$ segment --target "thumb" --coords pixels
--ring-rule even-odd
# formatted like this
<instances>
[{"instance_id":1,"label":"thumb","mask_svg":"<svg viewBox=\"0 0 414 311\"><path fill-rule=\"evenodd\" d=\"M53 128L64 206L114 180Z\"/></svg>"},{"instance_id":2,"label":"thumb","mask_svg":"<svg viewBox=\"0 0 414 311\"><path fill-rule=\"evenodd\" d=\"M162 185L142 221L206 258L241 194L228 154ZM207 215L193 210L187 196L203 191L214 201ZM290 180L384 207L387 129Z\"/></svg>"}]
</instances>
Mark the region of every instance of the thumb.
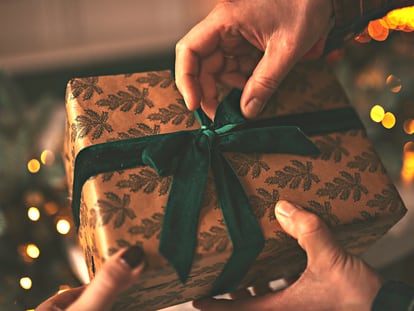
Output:
<instances>
[{"instance_id":1,"label":"thumb","mask_svg":"<svg viewBox=\"0 0 414 311\"><path fill-rule=\"evenodd\" d=\"M132 246L125 250L122 250L109 258L98 272L95 277L87 287L79 298L67 310L86 310L93 311L110 310L119 293L131 285L138 278L142 271L144 266L144 254L141 248L137 246Z\"/></svg>"},{"instance_id":2,"label":"thumb","mask_svg":"<svg viewBox=\"0 0 414 311\"><path fill-rule=\"evenodd\" d=\"M270 40L263 56L259 62L245 85L241 99L241 110L244 116L249 119L257 117L263 109L280 84L296 62L296 53L289 53L285 51L280 51L281 47L275 46Z\"/></svg>"},{"instance_id":3,"label":"thumb","mask_svg":"<svg viewBox=\"0 0 414 311\"><path fill-rule=\"evenodd\" d=\"M300 207L286 201L281 200L277 202L275 212L277 219L284 230L293 237L298 240L299 245L307 252L308 266L313 268L322 267L328 262L335 262L335 258L342 253L342 249L338 246L326 224L316 215L307 211Z\"/></svg>"}]
</instances>

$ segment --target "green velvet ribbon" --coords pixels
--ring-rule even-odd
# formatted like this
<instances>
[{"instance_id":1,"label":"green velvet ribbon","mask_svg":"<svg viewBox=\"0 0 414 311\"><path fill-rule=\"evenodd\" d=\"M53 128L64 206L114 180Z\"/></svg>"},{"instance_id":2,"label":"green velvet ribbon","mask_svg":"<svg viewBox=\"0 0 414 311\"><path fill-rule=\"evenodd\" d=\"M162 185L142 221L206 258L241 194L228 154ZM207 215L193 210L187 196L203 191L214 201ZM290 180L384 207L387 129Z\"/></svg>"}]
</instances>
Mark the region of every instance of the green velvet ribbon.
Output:
<instances>
[{"instance_id":1,"label":"green velvet ribbon","mask_svg":"<svg viewBox=\"0 0 414 311\"><path fill-rule=\"evenodd\" d=\"M74 175L72 208L76 226L79 227L80 199L83 184L88 178L97 174L141 166L152 166L160 176L173 176L171 187L164 215L159 251L173 266L182 282L186 281L191 270L196 243L199 214L205 190L209 166L213 173L219 204L233 247L233 252L213 287L213 295L235 290L264 246L263 234L251 208L247 197L237 176L222 152L263 153L282 153L308 156L318 154L319 150L305 134L312 135L364 128L352 108L346 108L333 110L276 117L270 119L247 122L240 113L239 104L241 92L234 90L218 107L215 122L211 122L201 111L197 112L198 119L202 124L200 129L115 141L93 145L81 150L76 157Z\"/></svg>"}]
</instances>

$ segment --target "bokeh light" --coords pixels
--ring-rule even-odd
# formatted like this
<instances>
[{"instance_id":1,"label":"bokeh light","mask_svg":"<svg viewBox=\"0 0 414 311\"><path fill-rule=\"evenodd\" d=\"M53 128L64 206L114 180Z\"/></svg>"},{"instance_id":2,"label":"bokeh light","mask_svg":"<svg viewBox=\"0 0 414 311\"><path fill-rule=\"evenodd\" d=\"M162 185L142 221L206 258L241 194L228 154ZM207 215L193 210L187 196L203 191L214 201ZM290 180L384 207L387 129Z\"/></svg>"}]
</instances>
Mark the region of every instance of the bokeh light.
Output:
<instances>
[{"instance_id":1,"label":"bokeh light","mask_svg":"<svg viewBox=\"0 0 414 311\"><path fill-rule=\"evenodd\" d=\"M30 206L27 212L28 218L33 221L38 221L40 218L40 212L38 208L33 206L31 208Z\"/></svg>"},{"instance_id":2,"label":"bokeh light","mask_svg":"<svg viewBox=\"0 0 414 311\"><path fill-rule=\"evenodd\" d=\"M408 119L404 121L403 125L403 129L406 134L414 134L414 119Z\"/></svg>"},{"instance_id":3,"label":"bokeh light","mask_svg":"<svg viewBox=\"0 0 414 311\"><path fill-rule=\"evenodd\" d=\"M386 24L383 20L379 19L381 20L374 20L369 22L367 30L371 38L377 41L383 41L387 39L389 34L389 30Z\"/></svg>"},{"instance_id":4,"label":"bokeh light","mask_svg":"<svg viewBox=\"0 0 414 311\"><path fill-rule=\"evenodd\" d=\"M386 16L382 18L386 26L387 27L392 30L397 30L406 32L410 32L414 30L414 6L410 6L412 7L407 7L390 11Z\"/></svg>"},{"instance_id":5,"label":"bokeh light","mask_svg":"<svg viewBox=\"0 0 414 311\"><path fill-rule=\"evenodd\" d=\"M32 282L31 278L26 276L27 277L24 277L20 278L20 279L19 283L22 288L26 290L27 290L31 289L32 285Z\"/></svg>"},{"instance_id":6,"label":"bokeh light","mask_svg":"<svg viewBox=\"0 0 414 311\"><path fill-rule=\"evenodd\" d=\"M371 38L377 41L383 41L387 39L389 35L390 31L397 30L397 31L410 32L414 31L414 6L410 6L412 7L407 7L390 11L387 15L380 19L374 20L369 23L366 31ZM366 43L367 41L362 34L361 38L355 38L355 40L362 43Z\"/></svg>"},{"instance_id":7,"label":"bokeh light","mask_svg":"<svg viewBox=\"0 0 414 311\"><path fill-rule=\"evenodd\" d=\"M384 128L389 129L393 128L394 127L396 123L396 119L395 115L391 112L386 112L381 122Z\"/></svg>"},{"instance_id":8,"label":"bokeh light","mask_svg":"<svg viewBox=\"0 0 414 311\"><path fill-rule=\"evenodd\" d=\"M402 84L400 79L396 76L392 74L386 78L386 84L390 91L394 93L396 93L400 92L402 88Z\"/></svg>"},{"instance_id":9,"label":"bokeh light","mask_svg":"<svg viewBox=\"0 0 414 311\"><path fill-rule=\"evenodd\" d=\"M59 209L59 207L57 203L53 201L47 201L49 202L45 202L43 207L45 211L48 215L53 215L57 213Z\"/></svg>"},{"instance_id":10,"label":"bokeh light","mask_svg":"<svg viewBox=\"0 0 414 311\"><path fill-rule=\"evenodd\" d=\"M375 105L371 108L370 113L370 117L372 120L373 121L378 123L382 121L384 117L385 113L384 109L382 106L378 105Z\"/></svg>"},{"instance_id":11,"label":"bokeh light","mask_svg":"<svg viewBox=\"0 0 414 311\"><path fill-rule=\"evenodd\" d=\"M39 172L40 168L40 162L36 159L32 159L28 161L27 166L29 172L33 174Z\"/></svg>"},{"instance_id":12,"label":"bokeh light","mask_svg":"<svg viewBox=\"0 0 414 311\"><path fill-rule=\"evenodd\" d=\"M414 142L410 142L412 141L405 143L403 149L404 153L406 152L410 153L414 153Z\"/></svg>"},{"instance_id":13,"label":"bokeh light","mask_svg":"<svg viewBox=\"0 0 414 311\"><path fill-rule=\"evenodd\" d=\"M401 178L404 182L409 183L413 181L414 181L414 142L408 142L404 145L403 150L403 161L401 171Z\"/></svg>"},{"instance_id":14,"label":"bokeh light","mask_svg":"<svg viewBox=\"0 0 414 311\"><path fill-rule=\"evenodd\" d=\"M59 219L57 223L56 224L56 229L60 234L64 235L68 234L71 228L71 226L70 222L66 219Z\"/></svg>"},{"instance_id":15,"label":"bokeh light","mask_svg":"<svg viewBox=\"0 0 414 311\"><path fill-rule=\"evenodd\" d=\"M49 150L44 150L41 154L40 159L43 165L49 166L53 164L55 160L55 156L53 152Z\"/></svg>"},{"instance_id":16,"label":"bokeh light","mask_svg":"<svg viewBox=\"0 0 414 311\"><path fill-rule=\"evenodd\" d=\"M35 244L31 243L26 246L26 254L31 258L35 259L39 257L40 255L40 251L38 247Z\"/></svg>"}]
</instances>

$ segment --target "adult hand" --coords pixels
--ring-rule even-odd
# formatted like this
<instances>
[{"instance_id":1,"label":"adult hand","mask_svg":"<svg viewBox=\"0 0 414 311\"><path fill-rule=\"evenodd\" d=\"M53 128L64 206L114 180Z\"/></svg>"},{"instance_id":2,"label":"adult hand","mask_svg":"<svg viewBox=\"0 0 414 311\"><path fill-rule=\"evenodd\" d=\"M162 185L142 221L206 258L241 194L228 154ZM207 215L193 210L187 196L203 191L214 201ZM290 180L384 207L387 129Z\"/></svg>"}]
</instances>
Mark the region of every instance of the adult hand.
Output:
<instances>
[{"instance_id":1,"label":"adult hand","mask_svg":"<svg viewBox=\"0 0 414 311\"><path fill-rule=\"evenodd\" d=\"M125 250L121 250L109 258L105 263L100 271L96 275L89 285L84 286L68 290L60 294L53 296L39 305L36 309L38 311L50 311L59 310L78 311L76 310L101 311L110 310L118 295L121 292L133 284L137 280L143 269L144 265L144 254L141 248L134 246Z\"/></svg>"},{"instance_id":2,"label":"adult hand","mask_svg":"<svg viewBox=\"0 0 414 311\"><path fill-rule=\"evenodd\" d=\"M236 300L216 300L211 298L195 301L194 306L201 310L236 310L240 311L247 310L328 310L332 311L339 310L371 310L371 305L382 284L381 277L360 259L346 252L338 246L327 227L319 217L299 207L285 201L278 201L276 208L276 217L280 224L286 232L298 240L299 245L307 252L307 267L301 276L291 285L285 289L262 296L249 297Z\"/></svg>"},{"instance_id":3,"label":"adult hand","mask_svg":"<svg viewBox=\"0 0 414 311\"><path fill-rule=\"evenodd\" d=\"M246 118L254 118L261 112L269 99L294 64L312 49L312 55L321 55L325 44L326 38L333 25L333 10L331 0L237 0L229 1L221 0L209 15L176 44L176 58L175 73L177 86L190 110L194 110L201 106L208 116L213 119L218 104L216 84L221 83L230 87L244 88L241 100L241 111Z\"/></svg>"}]
</instances>

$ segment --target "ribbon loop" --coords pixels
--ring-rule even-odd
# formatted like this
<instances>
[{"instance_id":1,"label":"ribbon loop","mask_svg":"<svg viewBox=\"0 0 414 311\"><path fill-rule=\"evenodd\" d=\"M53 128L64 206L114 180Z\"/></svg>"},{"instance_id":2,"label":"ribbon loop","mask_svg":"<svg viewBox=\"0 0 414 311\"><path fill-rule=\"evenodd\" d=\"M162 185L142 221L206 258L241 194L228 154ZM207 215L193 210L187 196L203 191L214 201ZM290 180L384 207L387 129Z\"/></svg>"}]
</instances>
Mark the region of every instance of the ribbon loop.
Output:
<instances>
[{"instance_id":1,"label":"ribbon loop","mask_svg":"<svg viewBox=\"0 0 414 311\"><path fill-rule=\"evenodd\" d=\"M272 119L246 122L237 113L234 107L235 96L231 94L233 106L221 104L217 110L215 127L203 126L197 130L177 132L93 145L83 149L76 156L74 173L72 209L76 226L79 227L79 218L80 200L83 183L90 177L100 173L148 165L152 167L162 176L174 175L165 211L160 243L160 253L173 265L182 281L186 280L191 270L197 237L198 219L206 184L210 163L214 175L220 207L233 245L233 254L216 281L213 293L223 293L236 289L238 285L261 250L264 242L261 229L251 209L246 195L235 173L223 155L222 151L269 153L286 153L304 155L315 154L318 150L302 131L308 134L318 134L364 128L353 108L346 108L328 111L276 117ZM317 130L315 124L322 124ZM201 116L203 121L209 121Z\"/></svg>"},{"instance_id":2,"label":"ribbon loop","mask_svg":"<svg viewBox=\"0 0 414 311\"><path fill-rule=\"evenodd\" d=\"M182 154L189 146L192 141L193 137L190 132L186 132L185 131L156 136L160 137L148 143L142 152L141 157L143 165L152 166L160 176L166 176L173 175L176 171L178 165L182 158Z\"/></svg>"}]
</instances>

